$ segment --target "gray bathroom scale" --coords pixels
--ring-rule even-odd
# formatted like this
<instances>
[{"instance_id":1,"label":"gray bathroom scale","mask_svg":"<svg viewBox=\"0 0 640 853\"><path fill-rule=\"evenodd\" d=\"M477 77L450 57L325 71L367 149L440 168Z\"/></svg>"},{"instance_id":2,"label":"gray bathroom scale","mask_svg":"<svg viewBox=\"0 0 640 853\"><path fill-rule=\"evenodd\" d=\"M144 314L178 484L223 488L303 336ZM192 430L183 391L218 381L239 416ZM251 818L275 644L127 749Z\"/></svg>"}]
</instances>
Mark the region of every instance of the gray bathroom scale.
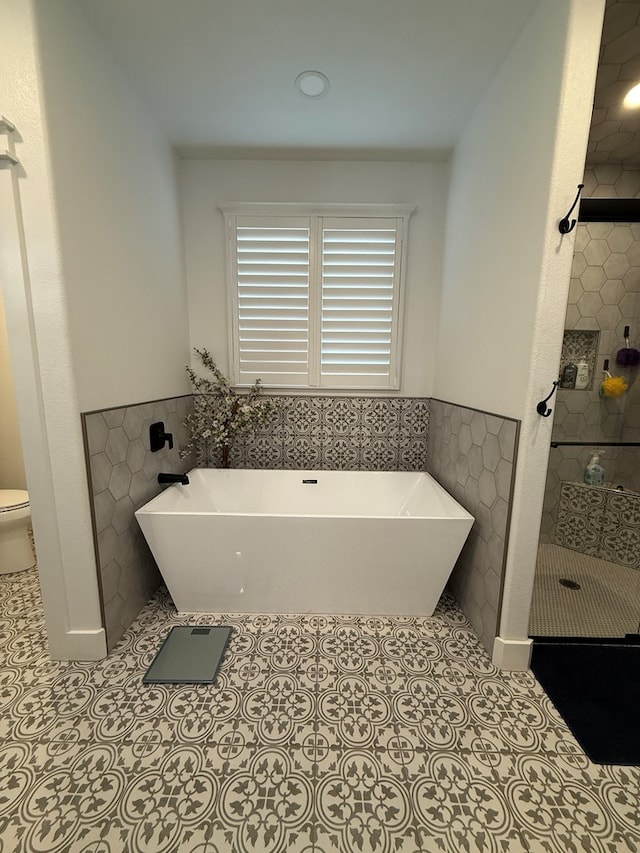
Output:
<instances>
[{"instance_id":1,"label":"gray bathroom scale","mask_svg":"<svg viewBox=\"0 0 640 853\"><path fill-rule=\"evenodd\" d=\"M171 630L144 677L142 683L214 683L226 647L232 631L230 626L175 626Z\"/></svg>"}]
</instances>

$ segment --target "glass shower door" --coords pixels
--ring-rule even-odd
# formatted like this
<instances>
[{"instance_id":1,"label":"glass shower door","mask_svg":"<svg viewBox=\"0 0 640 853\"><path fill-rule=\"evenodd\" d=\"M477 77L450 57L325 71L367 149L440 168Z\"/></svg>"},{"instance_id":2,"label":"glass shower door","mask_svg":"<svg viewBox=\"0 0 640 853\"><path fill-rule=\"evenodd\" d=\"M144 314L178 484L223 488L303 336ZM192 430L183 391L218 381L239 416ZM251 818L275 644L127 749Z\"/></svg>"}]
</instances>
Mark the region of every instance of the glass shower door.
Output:
<instances>
[{"instance_id":1,"label":"glass shower door","mask_svg":"<svg viewBox=\"0 0 640 853\"><path fill-rule=\"evenodd\" d=\"M555 411L530 628L531 636L619 637L640 632L640 366L633 351L640 347L640 222L581 221L578 225L557 394L553 402ZM604 470L602 481L585 482L585 471L596 453ZM616 216L615 201L597 199L600 210L608 206ZM590 198L581 205L580 216L588 215ZM640 207L638 202L624 209Z\"/></svg>"}]
</instances>

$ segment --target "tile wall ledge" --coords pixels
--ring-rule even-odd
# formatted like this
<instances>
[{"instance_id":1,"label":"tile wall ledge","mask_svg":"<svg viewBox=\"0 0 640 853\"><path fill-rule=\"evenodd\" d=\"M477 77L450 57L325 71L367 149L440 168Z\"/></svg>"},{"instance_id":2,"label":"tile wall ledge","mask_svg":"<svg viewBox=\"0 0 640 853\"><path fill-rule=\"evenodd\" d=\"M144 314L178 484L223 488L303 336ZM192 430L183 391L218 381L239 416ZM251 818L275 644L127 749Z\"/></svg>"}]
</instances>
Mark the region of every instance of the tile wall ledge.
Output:
<instances>
[{"instance_id":1,"label":"tile wall ledge","mask_svg":"<svg viewBox=\"0 0 640 853\"><path fill-rule=\"evenodd\" d=\"M188 392L183 394L169 395L162 397L130 403L125 403L102 408L93 409L80 412L81 418L91 415L117 410L131 408L165 402L169 400L175 400L187 398L193 396L193 392Z\"/></svg>"},{"instance_id":2,"label":"tile wall ledge","mask_svg":"<svg viewBox=\"0 0 640 853\"><path fill-rule=\"evenodd\" d=\"M397 390L386 389L378 391L371 389L367 390L337 389L333 391L327 389L299 388L269 388L263 385L263 392L265 396L281 396L327 398L355 398L362 397L380 399L412 399L433 401L466 409L517 423L522 423L519 419L496 412L478 408L432 396L427 394L407 393ZM188 392L183 394L169 395L164 397L81 411L81 417L114 410L153 404L169 400L187 398L193 396L195 392ZM233 386L233 390L239 394L248 393L249 387L244 387Z\"/></svg>"},{"instance_id":3,"label":"tile wall ledge","mask_svg":"<svg viewBox=\"0 0 640 853\"><path fill-rule=\"evenodd\" d=\"M431 401L436 402L475 412L515 423L516 424L521 424L521 419L516 418L493 411L478 408L461 403L457 403L452 401L432 396L433 397L426 397Z\"/></svg>"}]
</instances>

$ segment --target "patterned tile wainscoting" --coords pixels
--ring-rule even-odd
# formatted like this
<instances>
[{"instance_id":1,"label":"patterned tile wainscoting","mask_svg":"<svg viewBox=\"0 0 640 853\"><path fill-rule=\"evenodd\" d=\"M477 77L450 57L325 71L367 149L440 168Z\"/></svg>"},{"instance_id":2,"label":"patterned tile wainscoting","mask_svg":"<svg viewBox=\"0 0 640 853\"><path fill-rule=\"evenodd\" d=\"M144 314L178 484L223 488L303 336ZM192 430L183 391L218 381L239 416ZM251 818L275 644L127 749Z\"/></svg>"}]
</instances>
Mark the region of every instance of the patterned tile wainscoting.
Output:
<instances>
[{"instance_id":1,"label":"patterned tile wainscoting","mask_svg":"<svg viewBox=\"0 0 640 853\"><path fill-rule=\"evenodd\" d=\"M497 633L501 596L519 432L519 421L432 399L427 470L474 516L476 520L451 577L450 586L459 604L491 655Z\"/></svg>"},{"instance_id":2,"label":"patterned tile wainscoting","mask_svg":"<svg viewBox=\"0 0 640 853\"><path fill-rule=\"evenodd\" d=\"M640 494L622 493L610 489L565 482L561 487L555 538L556 544L627 567L640 570Z\"/></svg>"},{"instance_id":3,"label":"patterned tile wainscoting","mask_svg":"<svg viewBox=\"0 0 640 853\"><path fill-rule=\"evenodd\" d=\"M562 486L564 482L582 483L585 469L598 444L586 446L568 446L552 447L550 451L545 490L540 540L544 544L552 544L557 542L556 531ZM600 462L605 471L605 484L611 487L619 485L636 492L640 491L640 447L605 447L598 450L601 456Z\"/></svg>"},{"instance_id":4,"label":"patterned tile wainscoting","mask_svg":"<svg viewBox=\"0 0 640 853\"><path fill-rule=\"evenodd\" d=\"M341 397L340 396L275 396L278 406L265 426L233 445L230 456L231 468L382 470L426 470L429 421L429 398ZM219 452L203 445L195 452L198 466L215 467L219 464Z\"/></svg>"},{"instance_id":5,"label":"patterned tile wainscoting","mask_svg":"<svg viewBox=\"0 0 640 853\"><path fill-rule=\"evenodd\" d=\"M183 423L192 401L191 395L88 413L82 415L99 584L108 648L112 650L161 582L157 568L135 518L134 511L161 491L156 475L162 470L173 473L183 472L193 467L191 459L180 459L179 448L187 441ZM151 453L149 443L149 425L163 420L166 432L173 434L174 447Z\"/></svg>"}]
</instances>

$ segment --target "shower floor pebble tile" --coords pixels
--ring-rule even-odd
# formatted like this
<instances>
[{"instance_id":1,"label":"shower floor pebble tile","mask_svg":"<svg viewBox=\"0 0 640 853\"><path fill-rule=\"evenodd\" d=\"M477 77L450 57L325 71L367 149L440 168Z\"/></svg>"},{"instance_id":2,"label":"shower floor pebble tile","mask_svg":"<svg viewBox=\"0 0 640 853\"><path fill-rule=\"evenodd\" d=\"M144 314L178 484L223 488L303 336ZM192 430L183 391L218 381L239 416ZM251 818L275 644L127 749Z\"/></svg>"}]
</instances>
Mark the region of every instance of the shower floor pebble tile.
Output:
<instances>
[{"instance_id":1,"label":"shower floor pebble tile","mask_svg":"<svg viewBox=\"0 0 640 853\"><path fill-rule=\"evenodd\" d=\"M627 633L638 633L640 629L640 570L620 565L554 544L539 545L529 631L532 636L622 637ZM562 578L579 583L579 589L571 589L560 584Z\"/></svg>"},{"instance_id":2,"label":"shower floor pebble tile","mask_svg":"<svg viewBox=\"0 0 640 853\"><path fill-rule=\"evenodd\" d=\"M638 853L640 849L640 768L597 766L588 760L531 673L499 673L451 598L445 594L433 618L246 614L178 615L164 589L151 601L108 659L93 663L50 662L47 656L36 571L0 580L0 853L371 853L504 853L535 852ZM141 680L169 629L180 624L232 624L234 631L216 685L144 685Z\"/></svg>"}]
</instances>

